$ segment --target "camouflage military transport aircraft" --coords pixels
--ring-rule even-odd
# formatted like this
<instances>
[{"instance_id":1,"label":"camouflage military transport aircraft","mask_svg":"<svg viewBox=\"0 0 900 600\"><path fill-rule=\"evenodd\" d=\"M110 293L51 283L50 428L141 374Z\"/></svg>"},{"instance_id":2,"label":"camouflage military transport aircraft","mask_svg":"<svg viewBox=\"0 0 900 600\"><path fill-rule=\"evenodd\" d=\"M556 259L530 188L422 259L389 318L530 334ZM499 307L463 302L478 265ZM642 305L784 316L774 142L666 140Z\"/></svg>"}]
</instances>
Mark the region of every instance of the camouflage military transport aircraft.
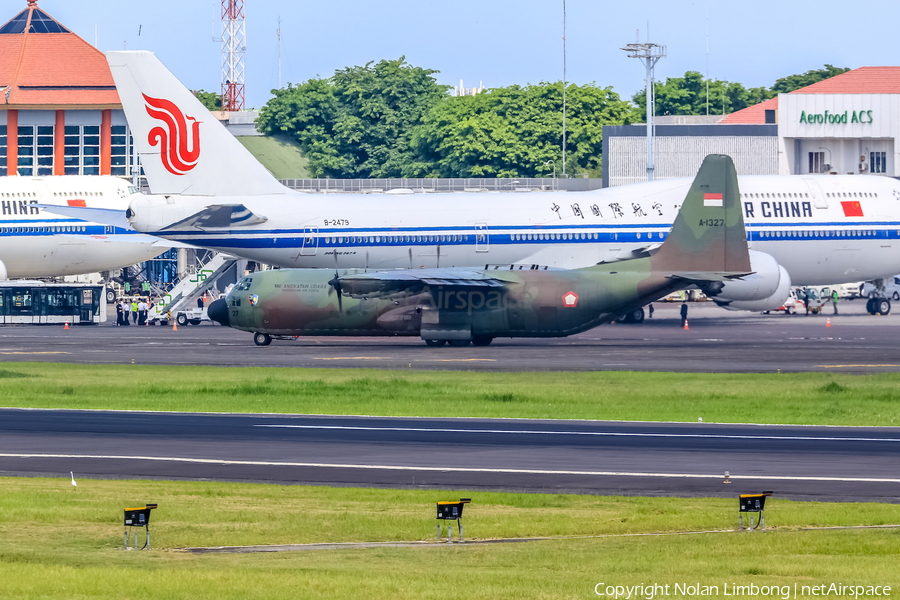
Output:
<instances>
[{"instance_id":1,"label":"camouflage military transport aircraft","mask_svg":"<svg viewBox=\"0 0 900 600\"><path fill-rule=\"evenodd\" d=\"M534 265L493 265L471 269L453 268L341 273L317 269L286 269L258 272L243 278L226 298L213 301L208 310L209 317L221 324L253 333L256 345L269 345L273 338L292 338L298 336L419 336L430 345L488 345L495 337L564 337L594 328L668 294L694 284L713 293L727 281L752 274L740 203L736 171L730 156L712 154L705 159L665 242L650 256L571 270L551 269Z\"/></svg>"}]
</instances>

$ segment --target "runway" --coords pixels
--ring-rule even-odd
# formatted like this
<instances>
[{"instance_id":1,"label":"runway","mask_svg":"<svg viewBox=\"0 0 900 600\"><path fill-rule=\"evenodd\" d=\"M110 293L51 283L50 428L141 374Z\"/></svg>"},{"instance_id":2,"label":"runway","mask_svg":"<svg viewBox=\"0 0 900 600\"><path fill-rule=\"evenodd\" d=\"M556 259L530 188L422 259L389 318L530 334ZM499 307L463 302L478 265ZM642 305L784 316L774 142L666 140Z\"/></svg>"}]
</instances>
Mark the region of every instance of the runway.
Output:
<instances>
[{"instance_id":1,"label":"runway","mask_svg":"<svg viewBox=\"0 0 900 600\"><path fill-rule=\"evenodd\" d=\"M677 304L657 304L655 317L641 325L610 324L567 339L499 339L485 348L427 348L419 338L356 338L322 337L273 342L269 347L255 347L251 334L209 324L181 327L177 332L168 327L77 326L65 331L61 326L0 326L0 361L39 361L96 364L249 366L509 371L570 370L574 371L615 370L698 372L789 372L822 371L861 373L900 371L900 349L897 344L900 315L874 316L866 314L863 300L839 303L841 315L793 316L729 312L707 303L690 304L689 331L681 329Z\"/></svg>"},{"instance_id":2,"label":"runway","mask_svg":"<svg viewBox=\"0 0 900 600\"><path fill-rule=\"evenodd\" d=\"M199 414L0 409L0 475L40 475L67 478L70 470L80 478L149 478L264 482L268 483L405 488L441 488L614 495L697 496L734 496L743 493L773 490L779 497L829 501L900 502L900 428L857 428L566 421ZM724 484L724 471L730 471L732 484Z\"/></svg>"}]
</instances>

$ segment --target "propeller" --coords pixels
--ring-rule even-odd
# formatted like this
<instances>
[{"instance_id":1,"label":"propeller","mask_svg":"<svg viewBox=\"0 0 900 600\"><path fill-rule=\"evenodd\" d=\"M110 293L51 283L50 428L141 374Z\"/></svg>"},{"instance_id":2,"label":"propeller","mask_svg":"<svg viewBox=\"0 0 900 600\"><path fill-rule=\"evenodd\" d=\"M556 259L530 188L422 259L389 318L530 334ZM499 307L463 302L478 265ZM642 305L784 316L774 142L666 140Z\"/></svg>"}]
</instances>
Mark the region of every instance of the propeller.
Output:
<instances>
[{"instance_id":1,"label":"propeller","mask_svg":"<svg viewBox=\"0 0 900 600\"><path fill-rule=\"evenodd\" d=\"M342 294L341 281L337 270L335 270L335 277L328 282L331 287L328 292L329 296L336 291L339 308L339 312L343 313L342 304Z\"/></svg>"}]
</instances>

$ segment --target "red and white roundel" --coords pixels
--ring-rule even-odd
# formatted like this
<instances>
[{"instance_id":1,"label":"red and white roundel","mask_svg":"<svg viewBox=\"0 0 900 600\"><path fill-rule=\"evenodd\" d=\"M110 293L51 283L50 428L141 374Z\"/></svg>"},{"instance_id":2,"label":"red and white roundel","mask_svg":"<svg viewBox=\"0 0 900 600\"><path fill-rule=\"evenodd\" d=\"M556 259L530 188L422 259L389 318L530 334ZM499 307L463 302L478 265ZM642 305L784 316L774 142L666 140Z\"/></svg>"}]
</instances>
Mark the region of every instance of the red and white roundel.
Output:
<instances>
[{"instance_id":1,"label":"red and white roundel","mask_svg":"<svg viewBox=\"0 0 900 600\"><path fill-rule=\"evenodd\" d=\"M565 307L569 307L573 308L577 306L579 296L571 290L562 296L563 302Z\"/></svg>"}]
</instances>

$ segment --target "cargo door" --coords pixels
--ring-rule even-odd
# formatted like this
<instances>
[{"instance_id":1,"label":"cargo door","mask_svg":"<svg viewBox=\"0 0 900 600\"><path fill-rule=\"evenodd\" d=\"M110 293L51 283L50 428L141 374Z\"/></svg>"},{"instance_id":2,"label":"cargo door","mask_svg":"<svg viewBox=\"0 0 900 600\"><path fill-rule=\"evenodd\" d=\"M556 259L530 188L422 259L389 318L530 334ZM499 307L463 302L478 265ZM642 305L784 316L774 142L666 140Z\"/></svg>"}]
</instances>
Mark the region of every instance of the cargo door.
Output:
<instances>
[{"instance_id":1,"label":"cargo door","mask_svg":"<svg viewBox=\"0 0 900 600\"><path fill-rule=\"evenodd\" d=\"M828 207L827 199L816 181L811 178L803 178L809 190L810 196L814 207L820 209L827 209Z\"/></svg>"},{"instance_id":2,"label":"cargo door","mask_svg":"<svg viewBox=\"0 0 900 600\"><path fill-rule=\"evenodd\" d=\"M317 254L318 238L318 227L306 227L304 230L304 236L302 245L300 255L305 256L314 256Z\"/></svg>"}]
</instances>

